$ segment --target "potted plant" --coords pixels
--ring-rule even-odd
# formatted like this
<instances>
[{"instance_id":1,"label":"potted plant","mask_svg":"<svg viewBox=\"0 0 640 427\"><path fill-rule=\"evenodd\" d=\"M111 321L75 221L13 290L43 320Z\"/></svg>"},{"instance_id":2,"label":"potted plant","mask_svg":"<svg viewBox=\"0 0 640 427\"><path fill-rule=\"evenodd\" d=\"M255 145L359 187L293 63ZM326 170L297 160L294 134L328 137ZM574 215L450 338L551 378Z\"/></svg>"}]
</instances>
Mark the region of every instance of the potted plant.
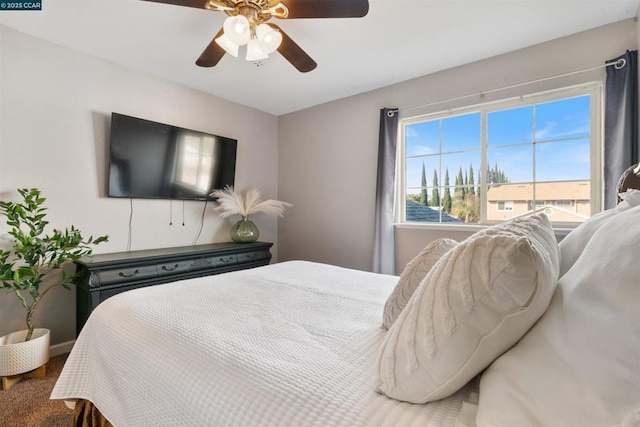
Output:
<instances>
[{"instance_id":1,"label":"potted plant","mask_svg":"<svg viewBox=\"0 0 640 427\"><path fill-rule=\"evenodd\" d=\"M49 357L49 329L35 329L33 317L38 305L49 292L59 285L68 290L76 275L65 272L62 265L92 253L91 245L99 244L108 240L108 236L84 238L79 230L72 226L62 231L55 229L52 234L45 234L46 220L46 209L43 205L46 200L38 189L17 189L22 198L22 202L0 201L0 211L6 218L6 224L10 227L8 232L14 239L12 250L0 249L0 287L15 295L20 301L26 312L26 330L0 337L0 377L7 377L24 373L38 368L46 363Z\"/></svg>"},{"instance_id":2,"label":"potted plant","mask_svg":"<svg viewBox=\"0 0 640 427\"><path fill-rule=\"evenodd\" d=\"M216 198L219 205L217 209L220 213L220 217L224 218L239 214L241 217L232 227L230 233L233 241L239 243L248 243L255 242L259 236L259 231L256 225L249 219L249 215L261 212L282 217L286 207L293 206L289 203L276 200L261 200L261 196L258 190L254 188L246 192L244 196L234 191L233 187L227 186L223 189L215 190L209 195Z\"/></svg>"}]
</instances>

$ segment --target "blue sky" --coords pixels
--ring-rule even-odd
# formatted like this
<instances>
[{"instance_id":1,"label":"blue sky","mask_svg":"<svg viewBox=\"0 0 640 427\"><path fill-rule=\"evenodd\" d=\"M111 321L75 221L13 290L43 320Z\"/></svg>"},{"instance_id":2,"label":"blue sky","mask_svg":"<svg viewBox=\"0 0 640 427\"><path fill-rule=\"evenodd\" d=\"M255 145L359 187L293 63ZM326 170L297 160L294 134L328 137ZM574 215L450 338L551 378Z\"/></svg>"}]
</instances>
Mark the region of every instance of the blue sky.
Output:
<instances>
[{"instance_id":1,"label":"blue sky","mask_svg":"<svg viewBox=\"0 0 640 427\"><path fill-rule=\"evenodd\" d=\"M491 168L497 163L499 169L503 170L511 182L531 182L533 178L533 141L535 133L536 181L588 180L590 176L590 96L582 96L567 99L507 110L488 113L488 163ZM443 169L438 174L439 184L443 185L445 168L449 169L450 185L455 184L455 177L462 166L463 174L473 165L476 184L481 159L480 146L481 113L472 113L461 116L454 116L434 121L414 124L406 126L407 187L420 186L423 162L426 170L427 185L432 186L433 171ZM441 143L443 156L432 155L440 152Z\"/></svg>"}]
</instances>

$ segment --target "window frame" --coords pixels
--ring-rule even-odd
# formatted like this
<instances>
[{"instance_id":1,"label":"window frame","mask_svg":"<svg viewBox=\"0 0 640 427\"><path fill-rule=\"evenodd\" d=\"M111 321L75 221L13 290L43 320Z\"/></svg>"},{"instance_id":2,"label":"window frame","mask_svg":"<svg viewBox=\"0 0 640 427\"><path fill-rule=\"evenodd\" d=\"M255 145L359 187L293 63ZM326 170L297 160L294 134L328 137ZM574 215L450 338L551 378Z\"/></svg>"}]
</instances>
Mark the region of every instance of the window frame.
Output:
<instances>
[{"instance_id":1,"label":"window frame","mask_svg":"<svg viewBox=\"0 0 640 427\"><path fill-rule=\"evenodd\" d=\"M594 215L602 210L603 196L602 170L603 144L603 85L600 80L501 99L493 101L409 116L401 116L398 125L398 140L396 156L396 165L394 222L396 226L422 228L426 227L466 229L473 227L484 227L503 222L503 221L487 221L487 203L481 203L480 221L476 223L458 223L454 224L439 222L414 222L406 220L406 152L405 147L406 127L413 124L479 112L481 116L480 125L481 139L480 184L484 196L486 201L486 179L485 172L487 168L487 114L498 111L589 95L590 101L590 216ZM573 229L581 223L572 222L552 222L554 227Z\"/></svg>"}]
</instances>

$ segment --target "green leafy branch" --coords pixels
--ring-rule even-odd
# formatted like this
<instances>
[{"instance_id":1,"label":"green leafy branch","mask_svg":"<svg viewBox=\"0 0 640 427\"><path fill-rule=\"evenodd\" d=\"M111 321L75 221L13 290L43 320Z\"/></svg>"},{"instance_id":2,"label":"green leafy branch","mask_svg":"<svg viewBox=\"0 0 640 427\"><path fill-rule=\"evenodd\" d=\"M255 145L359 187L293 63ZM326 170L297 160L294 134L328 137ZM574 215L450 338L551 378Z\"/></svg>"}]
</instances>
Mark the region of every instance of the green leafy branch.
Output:
<instances>
[{"instance_id":1,"label":"green leafy branch","mask_svg":"<svg viewBox=\"0 0 640 427\"><path fill-rule=\"evenodd\" d=\"M8 233L14 238L12 251L0 250L0 287L14 293L20 300L27 313L27 322L28 334L26 340L30 339L34 330L33 315L38 303L50 290L59 285L69 290L77 274L67 274L62 267L64 263L77 260L86 255L92 255L92 246L108 241L108 236L84 238L79 230L72 226L62 231L55 229L51 235L45 234L45 228L48 223L46 219L46 209L43 205L46 200L37 188L17 189L23 200L20 204L8 201L0 201L0 211L6 218L6 222L10 229ZM41 291L41 286L45 278L54 271L60 271L60 275L56 283Z\"/></svg>"}]
</instances>

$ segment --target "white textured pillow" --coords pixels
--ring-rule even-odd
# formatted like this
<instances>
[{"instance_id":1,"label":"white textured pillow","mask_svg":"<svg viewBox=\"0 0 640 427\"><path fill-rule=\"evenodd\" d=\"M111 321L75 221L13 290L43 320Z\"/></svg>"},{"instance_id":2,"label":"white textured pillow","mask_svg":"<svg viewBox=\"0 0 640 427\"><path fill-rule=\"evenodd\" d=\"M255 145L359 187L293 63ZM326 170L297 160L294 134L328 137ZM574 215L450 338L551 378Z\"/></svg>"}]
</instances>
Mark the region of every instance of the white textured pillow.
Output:
<instances>
[{"instance_id":1,"label":"white textured pillow","mask_svg":"<svg viewBox=\"0 0 640 427\"><path fill-rule=\"evenodd\" d=\"M559 244L560 252L560 268L559 277L561 277L572 267L595 232L605 223L614 216L633 207L640 205L640 191L636 190L629 190L624 193L618 194L622 200L616 207L598 213L581 224L569 233Z\"/></svg>"},{"instance_id":2,"label":"white textured pillow","mask_svg":"<svg viewBox=\"0 0 640 427\"><path fill-rule=\"evenodd\" d=\"M544 312L548 305L558 277L559 251L549 220L543 213L534 216L512 220L476 233L460 243L446 254L427 275L383 341L379 363L379 391L394 399L416 403L425 403L443 398L455 392L489 365L497 357L516 343Z\"/></svg>"},{"instance_id":3,"label":"white textured pillow","mask_svg":"<svg viewBox=\"0 0 640 427\"><path fill-rule=\"evenodd\" d=\"M573 268L559 280L557 290L547 311L540 320L518 344L498 359L482 376L477 417L478 426L519 426L523 425L600 427L605 426L640 426L640 264L637 259L640 239L640 206L619 213L601 226L593 235Z\"/></svg>"},{"instance_id":4,"label":"white textured pillow","mask_svg":"<svg viewBox=\"0 0 640 427\"><path fill-rule=\"evenodd\" d=\"M396 286L385 303L383 314L383 327L389 329L403 310L417 287L431 269L440 259L444 254L457 245L457 241L447 238L435 239L430 243L415 257L408 263L402 273Z\"/></svg>"}]
</instances>

